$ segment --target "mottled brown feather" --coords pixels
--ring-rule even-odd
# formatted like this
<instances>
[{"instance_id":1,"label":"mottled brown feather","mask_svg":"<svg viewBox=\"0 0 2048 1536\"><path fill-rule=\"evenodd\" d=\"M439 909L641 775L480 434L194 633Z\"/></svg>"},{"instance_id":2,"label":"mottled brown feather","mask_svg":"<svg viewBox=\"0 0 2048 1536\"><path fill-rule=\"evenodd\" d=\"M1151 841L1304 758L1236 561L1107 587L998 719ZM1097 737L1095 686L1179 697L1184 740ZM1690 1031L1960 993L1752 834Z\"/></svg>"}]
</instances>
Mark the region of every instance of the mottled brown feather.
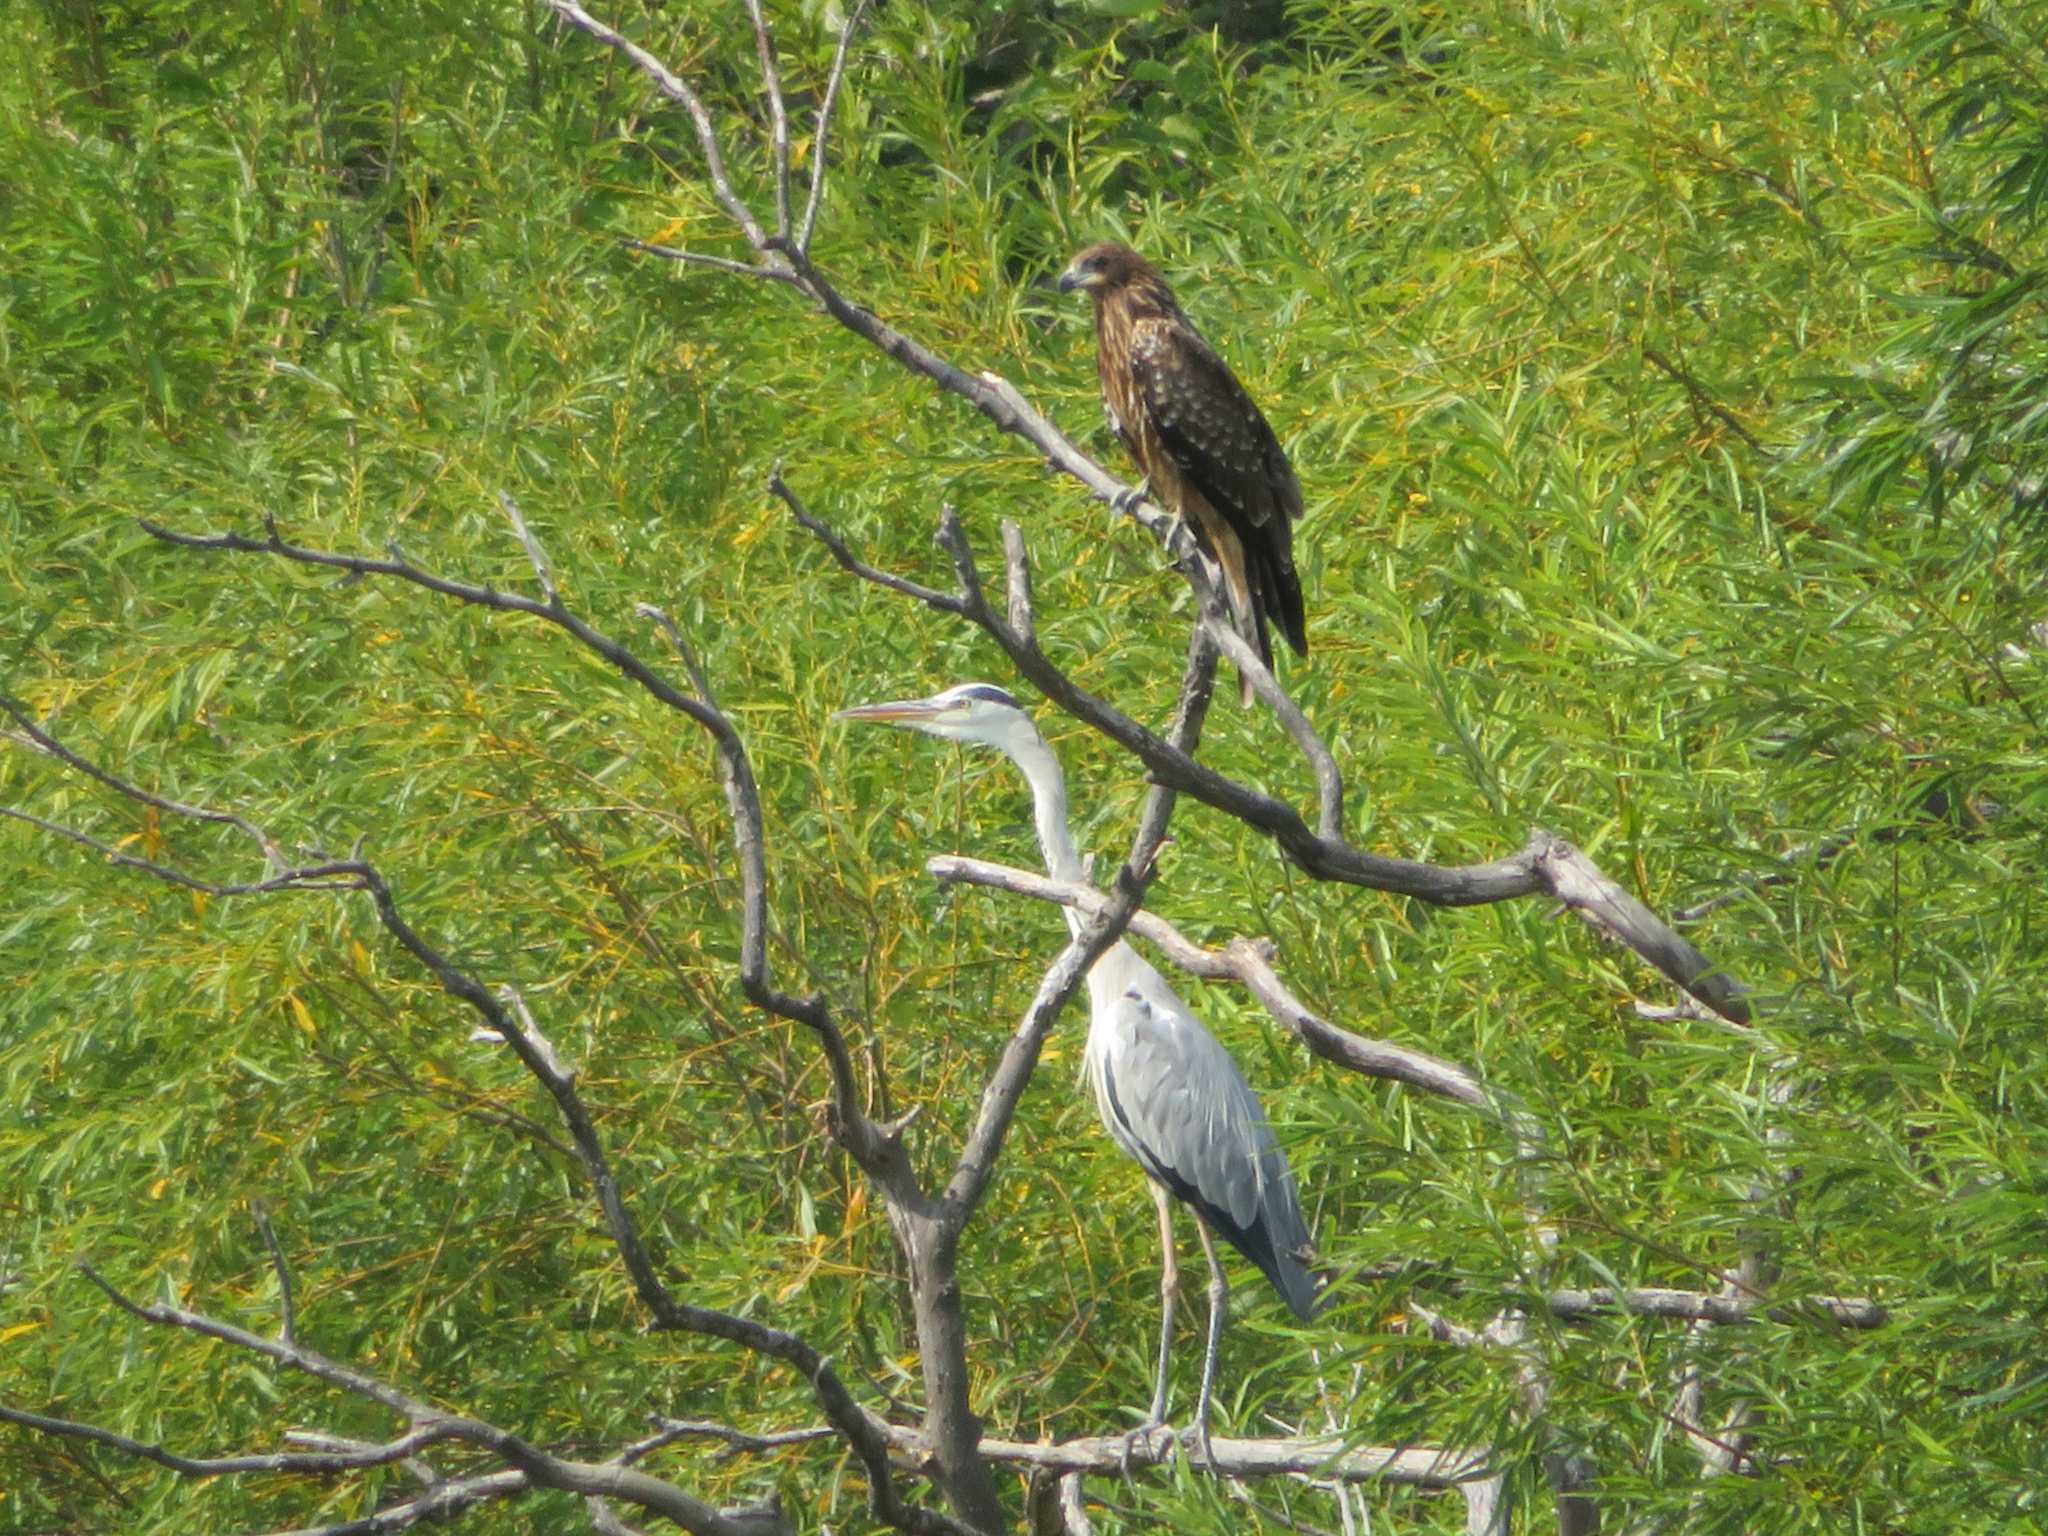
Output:
<instances>
[{"instance_id":1,"label":"mottled brown feather","mask_svg":"<svg viewBox=\"0 0 2048 1536\"><path fill-rule=\"evenodd\" d=\"M1078 252L1069 272L1086 271L1095 309L1099 372L1107 411L1129 454L1148 479L1155 498L1181 516L1222 572L1236 625L1270 665L1269 623L1276 625L1298 653L1307 654L1303 599L1292 556L1292 524L1303 508L1299 484L1271 426L1228 366L1185 317L1160 273L1129 247L1105 243Z\"/></svg>"}]
</instances>

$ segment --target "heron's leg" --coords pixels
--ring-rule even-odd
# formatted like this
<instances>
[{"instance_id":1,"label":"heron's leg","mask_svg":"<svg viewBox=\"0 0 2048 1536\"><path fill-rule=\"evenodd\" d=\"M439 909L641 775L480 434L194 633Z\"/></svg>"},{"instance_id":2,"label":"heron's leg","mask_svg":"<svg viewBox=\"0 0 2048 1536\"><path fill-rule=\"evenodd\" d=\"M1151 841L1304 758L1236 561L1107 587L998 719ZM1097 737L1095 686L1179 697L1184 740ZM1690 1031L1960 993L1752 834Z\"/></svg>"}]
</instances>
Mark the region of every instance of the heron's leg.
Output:
<instances>
[{"instance_id":1,"label":"heron's leg","mask_svg":"<svg viewBox=\"0 0 2048 1536\"><path fill-rule=\"evenodd\" d=\"M1161 1316L1157 1371L1154 1391L1147 1422L1154 1426L1166 1422L1174 1316L1179 1290L1179 1275L1173 1227L1171 1197L1161 1185L1147 1180L1157 1211L1162 1251Z\"/></svg>"},{"instance_id":2,"label":"heron's leg","mask_svg":"<svg viewBox=\"0 0 2048 1536\"><path fill-rule=\"evenodd\" d=\"M1227 1311L1228 1283L1214 1240L1206 1222L1197 1216L1196 1223L1210 1271L1209 1299L1210 1314L1195 1426L1196 1441L1204 1462L1213 1467L1214 1461L1209 1432L1209 1421L1222 1332Z\"/></svg>"},{"instance_id":3,"label":"heron's leg","mask_svg":"<svg viewBox=\"0 0 2048 1536\"><path fill-rule=\"evenodd\" d=\"M1163 1260L1161 1283L1161 1316L1158 1363L1153 1397L1145 1420L1124 1435L1121 1462L1122 1474L1128 1479L1131 1458L1141 1440L1149 1446L1153 1433L1165 1424L1170 1374L1170 1355L1175 1307L1179 1290L1179 1276L1173 1230L1171 1197L1163 1187L1148 1178L1147 1183L1157 1210Z\"/></svg>"}]
</instances>

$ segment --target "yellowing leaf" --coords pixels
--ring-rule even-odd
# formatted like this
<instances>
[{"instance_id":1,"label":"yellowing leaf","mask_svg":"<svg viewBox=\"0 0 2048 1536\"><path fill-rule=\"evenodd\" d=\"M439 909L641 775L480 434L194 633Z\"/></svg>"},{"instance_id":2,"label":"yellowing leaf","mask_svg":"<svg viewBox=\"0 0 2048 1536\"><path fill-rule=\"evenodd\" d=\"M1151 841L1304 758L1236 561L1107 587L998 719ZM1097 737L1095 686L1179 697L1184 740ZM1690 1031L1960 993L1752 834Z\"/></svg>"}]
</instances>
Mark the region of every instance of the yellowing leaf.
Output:
<instances>
[{"instance_id":1,"label":"yellowing leaf","mask_svg":"<svg viewBox=\"0 0 2048 1536\"><path fill-rule=\"evenodd\" d=\"M288 994L287 1000L292 1020L308 1038L314 1038L318 1033L309 1008L297 994Z\"/></svg>"},{"instance_id":2,"label":"yellowing leaf","mask_svg":"<svg viewBox=\"0 0 2048 1536\"><path fill-rule=\"evenodd\" d=\"M155 1200L161 1198L170 1181L167 1177L160 1177L153 1181L148 1190L148 1198Z\"/></svg>"},{"instance_id":3,"label":"yellowing leaf","mask_svg":"<svg viewBox=\"0 0 2048 1536\"><path fill-rule=\"evenodd\" d=\"M34 1331L44 1326L44 1322L40 1320L19 1323L0 1329L0 1345L12 1339Z\"/></svg>"}]
</instances>

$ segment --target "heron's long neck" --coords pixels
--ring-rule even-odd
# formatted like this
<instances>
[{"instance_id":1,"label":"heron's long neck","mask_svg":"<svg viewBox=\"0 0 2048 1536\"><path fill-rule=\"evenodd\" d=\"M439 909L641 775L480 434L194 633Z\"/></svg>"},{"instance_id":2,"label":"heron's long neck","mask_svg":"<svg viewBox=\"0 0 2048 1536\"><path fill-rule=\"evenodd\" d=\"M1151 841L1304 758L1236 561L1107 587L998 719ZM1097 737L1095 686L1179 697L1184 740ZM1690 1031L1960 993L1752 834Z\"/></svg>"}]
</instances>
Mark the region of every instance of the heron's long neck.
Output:
<instances>
[{"instance_id":1,"label":"heron's long neck","mask_svg":"<svg viewBox=\"0 0 2048 1536\"><path fill-rule=\"evenodd\" d=\"M1009 752L1028 782L1033 795L1035 827L1049 874L1057 881L1082 882L1086 877L1084 865L1073 839L1068 820L1068 803L1063 775L1055 755L1045 741L1034 732L1009 743ZM1073 907L1062 907L1071 932L1080 932L1081 916Z\"/></svg>"}]
</instances>

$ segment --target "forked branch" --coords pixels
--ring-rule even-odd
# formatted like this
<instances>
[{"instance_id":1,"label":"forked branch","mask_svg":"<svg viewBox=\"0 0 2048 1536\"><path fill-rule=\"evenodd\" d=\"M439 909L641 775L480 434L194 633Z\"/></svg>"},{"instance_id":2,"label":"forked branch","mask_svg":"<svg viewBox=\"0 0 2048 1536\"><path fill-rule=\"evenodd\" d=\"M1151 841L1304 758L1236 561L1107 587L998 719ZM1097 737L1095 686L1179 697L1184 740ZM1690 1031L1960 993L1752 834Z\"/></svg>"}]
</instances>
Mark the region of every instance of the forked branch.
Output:
<instances>
[{"instance_id":1,"label":"forked branch","mask_svg":"<svg viewBox=\"0 0 2048 1536\"><path fill-rule=\"evenodd\" d=\"M642 1472L619 1459L594 1464L559 1455L486 1421L443 1410L357 1368L335 1360L284 1335L267 1338L220 1319L167 1304L139 1302L123 1293L89 1265L80 1268L114 1305L145 1323L186 1331L264 1358L397 1414L410 1428L386 1442L366 1444L335 1439L331 1450L276 1452L224 1457L188 1457L93 1424L36 1414L0 1405L0 1419L50 1436L101 1446L195 1479L255 1473L329 1477L408 1461L435 1444L460 1442L489 1452L503 1467L488 1474L433 1480L420 1494L365 1517L326 1524L290 1536L349 1536L353 1533L400 1531L489 1502L512 1499L537 1489L553 1489L622 1502L671 1522L696 1536L794 1536L790 1523L763 1524L760 1509L720 1510L667 1480Z\"/></svg>"},{"instance_id":2,"label":"forked branch","mask_svg":"<svg viewBox=\"0 0 2048 1536\"><path fill-rule=\"evenodd\" d=\"M1249 990L1278 1022L1298 1036L1313 1054L1352 1071L1397 1082L1479 1109L1495 1109L1494 1095L1467 1069L1427 1052L1356 1034L1318 1016L1299 1000L1272 968L1272 946L1269 940L1239 937L1216 949L1194 944L1168 921L1149 911L1138 911L1130 921L1131 931L1155 945L1176 968L1200 979L1234 981ZM927 869L942 883L962 883L1000 889L1096 913L1110 900L1092 886L1064 883L1021 869L964 856L942 855L927 859Z\"/></svg>"},{"instance_id":3,"label":"forked branch","mask_svg":"<svg viewBox=\"0 0 2048 1536\"><path fill-rule=\"evenodd\" d=\"M1073 681L1042 649L1028 620L1028 595L1021 601L1026 623L1017 622L1017 572L1029 573L1020 533L1005 528L1012 578L1009 611L999 611L982 594L974 550L955 511L942 509L937 539L955 566L958 584L951 594L875 571L777 479L772 487L849 572L883 587L959 614L993 638L1022 673L1063 711L1129 750L1143 763L1154 782L1193 797L1271 836L1284 854L1315 878L1405 895L1440 906L1471 906L1531 896L1555 898L1605 935L1627 946L1722 1017L1747 1022L1746 989L1603 873L1579 849L1543 829L1534 829L1524 850L1507 858L1466 866L1443 866L1373 854L1310 827L1292 806L1216 771ZM1206 626L1212 642L1224 641L1217 627Z\"/></svg>"}]
</instances>

